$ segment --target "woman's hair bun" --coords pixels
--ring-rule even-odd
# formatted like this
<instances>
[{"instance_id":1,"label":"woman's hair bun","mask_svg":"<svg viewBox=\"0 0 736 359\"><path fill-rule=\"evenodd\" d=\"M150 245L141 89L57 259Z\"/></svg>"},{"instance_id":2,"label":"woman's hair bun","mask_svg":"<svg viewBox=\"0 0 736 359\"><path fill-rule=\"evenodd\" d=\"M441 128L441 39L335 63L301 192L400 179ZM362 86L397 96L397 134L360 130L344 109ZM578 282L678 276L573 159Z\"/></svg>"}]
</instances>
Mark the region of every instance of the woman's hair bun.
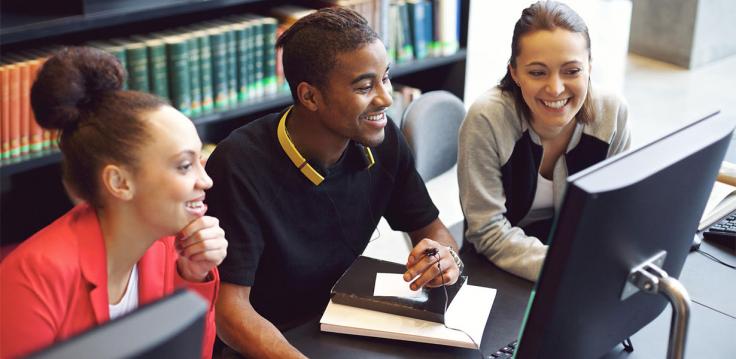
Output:
<instances>
[{"instance_id":1,"label":"woman's hair bun","mask_svg":"<svg viewBox=\"0 0 736 359\"><path fill-rule=\"evenodd\" d=\"M77 126L84 118L86 112L94 109L102 98L114 91L121 90L126 74L124 68L114 56L102 50L88 47L69 47L58 51L45 62L31 90L31 104L38 123L44 128L57 129L69 129Z\"/></svg>"}]
</instances>

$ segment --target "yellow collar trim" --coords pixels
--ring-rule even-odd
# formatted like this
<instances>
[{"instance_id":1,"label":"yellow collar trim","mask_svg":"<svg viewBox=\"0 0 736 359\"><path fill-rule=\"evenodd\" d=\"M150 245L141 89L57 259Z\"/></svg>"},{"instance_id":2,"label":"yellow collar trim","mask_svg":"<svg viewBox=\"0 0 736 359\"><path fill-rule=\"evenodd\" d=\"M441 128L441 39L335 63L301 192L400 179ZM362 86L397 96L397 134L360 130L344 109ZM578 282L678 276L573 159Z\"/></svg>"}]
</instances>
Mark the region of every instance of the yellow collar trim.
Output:
<instances>
[{"instance_id":1,"label":"yellow collar trim","mask_svg":"<svg viewBox=\"0 0 736 359\"><path fill-rule=\"evenodd\" d=\"M297 149L290 138L286 129L286 119L293 107L293 106L287 109L280 119L277 129L277 137L282 148L291 161L300 171L306 178L316 186L320 185L324 181L324 177L312 167ZM375 160L371 150L367 147L361 146L367 165L366 169L370 168L375 164Z\"/></svg>"},{"instance_id":2,"label":"yellow collar trim","mask_svg":"<svg viewBox=\"0 0 736 359\"><path fill-rule=\"evenodd\" d=\"M321 184L324 181L324 177L315 170L300 153L295 146L290 138L286 129L286 119L292 108L291 106L283 115L280 120L277 129L277 137L282 148L292 162L310 182L317 186Z\"/></svg>"}]
</instances>

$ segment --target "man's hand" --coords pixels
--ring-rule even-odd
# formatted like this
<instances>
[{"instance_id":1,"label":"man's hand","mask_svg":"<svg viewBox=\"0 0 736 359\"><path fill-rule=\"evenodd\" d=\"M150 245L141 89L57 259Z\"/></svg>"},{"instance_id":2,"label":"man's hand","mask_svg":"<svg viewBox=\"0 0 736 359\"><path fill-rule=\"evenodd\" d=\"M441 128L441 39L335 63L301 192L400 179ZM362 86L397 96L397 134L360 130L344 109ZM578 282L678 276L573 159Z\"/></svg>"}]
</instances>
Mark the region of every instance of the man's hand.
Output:
<instances>
[{"instance_id":1,"label":"man's hand","mask_svg":"<svg viewBox=\"0 0 736 359\"><path fill-rule=\"evenodd\" d=\"M417 290L426 285L428 287L438 287L444 285L450 285L455 283L459 277L460 272L454 259L445 245L430 239L424 238L412 249L407 262L407 272L405 272L403 279L407 282L411 282L415 277L419 276L410 286L412 290ZM435 255L430 254L436 250Z\"/></svg>"},{"instance_id":2,"label":"man's hand","mask_svg":"<svg viewBox=\"0 0 736 359\"><path fill-rule=\"evenodd\" d=\"M206 280L209 272L223 261L226 256L228 243L225 237L225 232L219 225L219 221L216 217L203 216L190 223L176 235L175 246L179 256L177 263L178 270L181 277L189 281L196 282L202 282Z\"/></svg>"}]
</instances>

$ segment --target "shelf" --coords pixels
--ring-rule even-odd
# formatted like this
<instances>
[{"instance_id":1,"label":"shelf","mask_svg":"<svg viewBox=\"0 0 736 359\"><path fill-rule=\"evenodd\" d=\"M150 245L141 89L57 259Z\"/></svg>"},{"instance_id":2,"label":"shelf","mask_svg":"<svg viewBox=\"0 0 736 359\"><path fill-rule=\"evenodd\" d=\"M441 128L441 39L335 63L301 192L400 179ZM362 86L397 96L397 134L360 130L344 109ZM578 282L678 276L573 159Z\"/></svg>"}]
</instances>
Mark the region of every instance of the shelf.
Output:
<instances>
[{"instance_id":1,"label":"shelf","mask_svg":"<svg viewBox=\"0 0 736 359\"><path fill-rule=\"evenodd\" d=\"M258 0L185 0L174 4L151 6L138 8L134 10L122 9L116 9L81 15L33 15L4 10L0 22L0 36L2 45L6 45L21 42L42 39L48 37L105 28L118 25L128 24L132 21L145 21L196 13L209 10L220 9L224 7L256 2Z\"/></svg>"},{"instance_id":2,"label":"shelf","mask_svg":"<svg viewBox=\"0 0 736 359\"><path fill-rule=\"evenodd\" d=\"M206 115L193 119L193 123L198 126L251 115L273 109L279 109L292 103L291 95L288 91L240 104L235 108ZM466 51L462 49L452 55L397 64L391 72L392 79L398 77L464 60L466 56ZM0 167L0 176L5 177L57 163L61 160L61 153L53 152L13 162L1 162Z\"/></svg>"},{"instance_id":3,"label":"shelf","mask_svg":"<svg viewBox=\"0 0 736 359\"><path fill-rule=\"evenodd\" d=\"M291 94L287 92L269 96L248 102L242 103L239 107L207 115L193 119L194 125L201 125L240 117L244 117L253 114L276 108L283 107L292 103L292 99Z\"/></svg>"},{"instance_id":4,"label":"shelf","mask_svg":"<svg viewBox=\"0 0 736 359\"><path fill-rule=\"evenodd\" d=\"M395 77L417 72L437 67L454 63L460 61L465 60L466 56L466 49L461 49L451 55L440 57L427 58L417 61L412 61L396 64L394 68L391 71L391 76Z\"/></svg>"},{"instance_id":5,"label":"shelf","mask_svg":"<svg viewBox=\"0 0 736 359\"><path fill-rule=\"evenodd\" d=\"M56 151L33 155L21 159L10 161L6 161L4 160L0 166L0 176L5 177L19 173L57 163L61 161L61 152Z\"/></svg>"}]
</instances>

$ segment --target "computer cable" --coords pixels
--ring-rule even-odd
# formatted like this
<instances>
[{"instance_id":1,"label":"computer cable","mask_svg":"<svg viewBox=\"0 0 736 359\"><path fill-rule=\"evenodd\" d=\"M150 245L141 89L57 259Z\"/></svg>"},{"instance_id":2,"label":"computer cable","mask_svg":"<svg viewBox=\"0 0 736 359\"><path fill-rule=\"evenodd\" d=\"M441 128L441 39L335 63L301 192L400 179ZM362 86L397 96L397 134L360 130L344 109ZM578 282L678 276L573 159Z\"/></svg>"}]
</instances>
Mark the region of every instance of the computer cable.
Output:
<instances>
[{"instance_id":1,"label":"computer cable","mask_svg":"<svg viewBox=\"0 0 736 359\"><path fill-rule=\"evenodd\" d=\"M444 274L440 263L440 259L438 251L436 248L429 248L424 251L425 256L430 257L434 257L437 261L438 270L440 271L441 280L444 291L445 299L444 304L443 321L442 323L445 328L463 333L463 334L469 338L475 347L481 358L482 359L486 359L482 352L480 346L468 333L461 329L457 328L449 327L445 322L445 317L447 312L449 297L447 289L445 285Z\"/></svg>"},{"instance_id":2,"label":"computer cable","mask_svg":"<svg viewBox=\"0 0 736 359\"><path fill-rule=\"evenodd\" d=\"M715 262L725 266L732 269L736 269L736 266L725 262L719 259L713 255L700 249L695 250L707 258Z\"/></svg>"},{"instance_id":3,"label":"computer cable","mask_svg":"<svg viewBox=\"0 0 736 359\"><path fill-rule=\"evenodd\" d=\"M736 319L736 317L730 314L724 312L712 307L697 301L693 299L691 299L692 302L704 307L712 310L719 313L729 317L733 319Z\"/></svg>"}]
</instances>

